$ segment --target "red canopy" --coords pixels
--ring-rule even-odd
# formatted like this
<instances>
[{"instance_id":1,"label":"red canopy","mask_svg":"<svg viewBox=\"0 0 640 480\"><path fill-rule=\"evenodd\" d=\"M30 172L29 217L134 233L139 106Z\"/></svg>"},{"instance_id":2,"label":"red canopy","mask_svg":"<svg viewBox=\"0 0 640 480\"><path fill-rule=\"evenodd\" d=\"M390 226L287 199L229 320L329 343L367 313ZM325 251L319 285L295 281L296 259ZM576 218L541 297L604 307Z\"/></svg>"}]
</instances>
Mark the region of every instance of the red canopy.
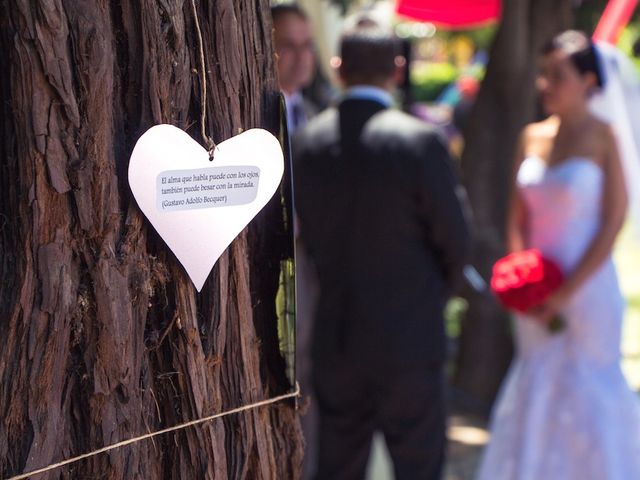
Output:
<instances>
[{"instance_id":1,"label":"red canopy","mask_svg":"<svg viewBox=\"0 0 640 480\"><path fill-rule=\"evenodd\" d=\"M435 24L456 28L462 28L475 26L497 20L500 16L501 6L501 0L398 0L396 9L398 14L418 20L431 22Z\"/></svg>"}]
</instances>

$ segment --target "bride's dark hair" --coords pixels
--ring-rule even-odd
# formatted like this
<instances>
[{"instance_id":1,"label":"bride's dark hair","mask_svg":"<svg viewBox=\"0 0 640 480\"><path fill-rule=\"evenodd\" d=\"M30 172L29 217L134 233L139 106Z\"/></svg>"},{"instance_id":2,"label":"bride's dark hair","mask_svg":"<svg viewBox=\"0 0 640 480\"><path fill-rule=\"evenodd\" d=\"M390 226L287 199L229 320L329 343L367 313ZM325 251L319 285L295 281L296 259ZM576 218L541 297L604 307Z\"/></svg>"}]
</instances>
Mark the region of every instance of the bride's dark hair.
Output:
<instances>
[{"instance_id":1,"label":"bride's dark hair","mask_svg":"<svg viewBox=\"0 0 640 480\"><path fill-rule=\"evenodd\" d=\"M599 63L598 55L595 47L592 41L585 33L575 30L567 30L557 35L544 46L542 50L543 56L558 50L566 53L574 66L580 74L594 73L597 85L600 88L604 86L604 78Z\"/></svg>"}]
</instances>

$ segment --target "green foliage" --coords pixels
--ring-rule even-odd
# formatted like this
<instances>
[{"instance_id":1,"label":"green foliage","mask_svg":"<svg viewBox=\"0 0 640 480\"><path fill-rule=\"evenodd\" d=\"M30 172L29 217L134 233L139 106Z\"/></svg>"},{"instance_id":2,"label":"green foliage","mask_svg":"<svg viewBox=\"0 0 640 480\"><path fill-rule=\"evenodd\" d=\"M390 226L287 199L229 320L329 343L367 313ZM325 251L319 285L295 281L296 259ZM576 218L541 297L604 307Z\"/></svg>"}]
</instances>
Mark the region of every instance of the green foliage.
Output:
<instances>
[{"instance_id":1,"label":"green foliage","mask_svg":"<svg viewBox=\"0 0 640 480\"><path fill-rule=\"evenodd\" d=\"M468 303L463 297L452 297L448 302L445 308L444 316L445 320L445 327L448 338L456 339L460 336L461 324L468 309Z\"/></svg>"},{"instance_id":2,"label":"green foliage","mask_svg":"<svg viewBox=\"0 0 640 480\"><path fill-rule=\"evenodd\" d=\"M575 15L574 28L581 30L588 34L592 34L607 4L607 0L584 0L575 11Z\"/></svg>"},{"instance_id":3,"label":"green foliage","mask_svg":"<svg viewBox=\"0 0 640 480\"><path fill-rule=\"evenodd\" d=\"M582 30L589 34L593 33L601 17L608 2L608 0L583 0L575 11L575 20L574 24L576 29ZM629 23L636 24L640 21L640 8L636 8Z\"/></svg>"},{"instance_id":4,"label":"green foliage","mask_svg":"<svg viewBox=\"0 0 640 480\"><path fill-rule=\"evenodd\" d=\"M295 324L296 320L295 299L295 264L291 259L281 261L281 270L279 282L279 286L276 297L277 333L278 331L279 347L280 353L285 358L286 372L287 376L292 386L295 385L295 355L296 343Z\"/></svg>"},{"instance_id":5,"label":"green foliage","mask_svg":"<svg viewBox=\"0 0 640 480\"><path fill-rule=\"evenodd\" d=\"M640 58L633 56L633 44L640 36L640 24L633 24L625 28L618 43L618 47L625 53L629 56L629 57L634 63L638 69L640 75Z\"/></svg>"},{"instance_id":6,"label":"green foliage","mask_svg":"<svg viewBox=\"0 0 640 480\"><path fill-rule=\"evenodd\" d=\"M413 89L414 100L421 102L430 102L435 100L445 88L457 78L458 74L458 69L450 63L435 63L421 62L411 66L411 81Z\"/></svg>"},{"instance_id":7,"label":"green foliage","mask_svg":"<svg viewBox=\"0 0 640 480\"><path fill-rule=\"evenodd\" d=\"M436 36L445 39L448 43L454 40L458 37L467 37L472 40L478 50L489 50L497 30L497 22L496 24L492 24L482 27L466 30L452 30L438 29Z\"/></svg>"},{"instance_id":8,"label":"green foliage","mask_svg":"<svg viewBox=\"0 0 640 480\"><path fill-rule=\"evenodd\" d=\"M345 14L353 2L353 0L330 0L330 4L331 3L337 6L341 9L342 13Z\"/></svg>"}]
</instances>

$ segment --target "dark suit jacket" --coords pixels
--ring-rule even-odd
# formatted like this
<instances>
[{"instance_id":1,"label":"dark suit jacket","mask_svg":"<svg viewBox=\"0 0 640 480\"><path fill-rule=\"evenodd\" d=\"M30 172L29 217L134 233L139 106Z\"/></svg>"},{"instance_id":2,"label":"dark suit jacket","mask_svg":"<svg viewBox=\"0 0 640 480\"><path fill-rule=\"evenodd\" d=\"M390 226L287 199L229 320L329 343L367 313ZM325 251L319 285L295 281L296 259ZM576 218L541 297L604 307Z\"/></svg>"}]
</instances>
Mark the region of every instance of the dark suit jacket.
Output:
<instances>
[{"instance_id":1,"label":"dark suit jacket","mask_svg":"<svg viewBox=\"0 0 640 480\"><path fill-rule=\"evenodd\" d=\"M360 359L372 368L416 362L441 362L445 355L443 308L448 297L458 282L469 251L469 234L465 215L464 192L457 182L448 153L437 133L422 122L396 110L386 109L377 101L351 99L341 102L337 108L330 108L312 120L294 139L294 191L302 238L316 266L320 287L314 334L314 362L319 363L339 358Z\"/></svg>"}]
</instances>

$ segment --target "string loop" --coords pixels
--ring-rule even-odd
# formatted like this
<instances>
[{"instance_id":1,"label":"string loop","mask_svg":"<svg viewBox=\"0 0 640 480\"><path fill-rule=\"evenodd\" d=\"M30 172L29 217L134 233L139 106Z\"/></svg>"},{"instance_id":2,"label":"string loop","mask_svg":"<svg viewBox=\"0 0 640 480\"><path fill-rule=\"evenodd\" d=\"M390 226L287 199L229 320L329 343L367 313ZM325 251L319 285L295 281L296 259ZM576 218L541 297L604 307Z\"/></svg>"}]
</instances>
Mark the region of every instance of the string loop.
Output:
<instances>
[{"instance_id":1,"label":"string loop","mask_svg":"<svg viewBox=\"0 0 640 480\"><path fill-rule=\"evenodd\" d=\"M198 40L200 63L201 89L201 135L209 153L209 159L213 160L214 151L216 147L216 144L211 137L208 136L206 132L206 106L207 92L206 77L207 73L206 68L204 51L202 34L199 22L195 0L191 0L192 7L195 23Z\"/></svg>"}]
</instances>

